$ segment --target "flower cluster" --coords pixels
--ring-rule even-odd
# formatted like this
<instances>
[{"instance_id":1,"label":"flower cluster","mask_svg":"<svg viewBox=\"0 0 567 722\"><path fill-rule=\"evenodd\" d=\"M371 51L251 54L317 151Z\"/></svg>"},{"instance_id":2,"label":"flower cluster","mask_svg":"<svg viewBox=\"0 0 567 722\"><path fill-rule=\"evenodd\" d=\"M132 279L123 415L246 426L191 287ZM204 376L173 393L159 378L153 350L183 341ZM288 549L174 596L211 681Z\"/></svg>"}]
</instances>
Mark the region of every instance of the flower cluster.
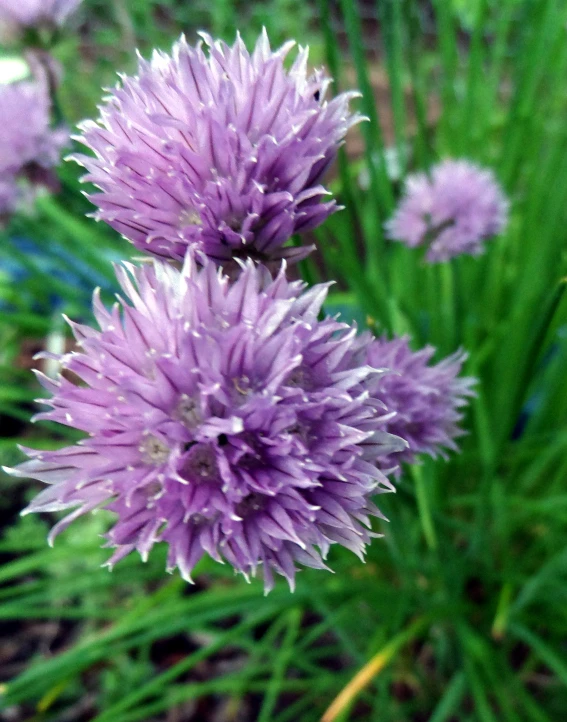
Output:
<instances>
[{"instance_id":1,"label":"flower cluster","mask_svg":"<svg viewBox=\"0 0 567 722\"><path fill-rule=\"evenodd\" d=\"M323 72L307 73L308 49L301 49L288 72L283 64L294 43L290 42L272 53L265 30L250 54L239 36L232 47L201 34L209 54L201 43L194 49L182 38L174 47L172 57L156 51L150 62L141 60L137 77L122 77L122 85L109 97L98 122L84 122L80 139L96 156L77 155L76 159L89 171L85 178L101 190L90 197L98 207L96 217L107 222L142 250L161 257L182 259L188 247L194 246L222 265L236 258L250 257L266 262L287 258L297 260L310 253L311 248L283 247L293 234L318 226L337 207L334 201L321 202L328 193L320 183L348 129L361 118L348 112L348 104L355 93L345 93L329 101L325 99L330 80Z\"/></svg>"},{"instance_id":2,"label":"flower cluster","mask_svg":"<svg viewBox=\"0 0 567 722\"><path fill-rule=\"evenodd\" d=\"M46 83L34 81L23 81L18 83L0 86L0 122L2 129L0 140L0 215L5 215L13 211L29 185L43 184L50 185L50 170L58 163L61 150L69 138L67 131L61 128L53 130L50 126L50 117L51 103Z\"/></svg>"},{"instance_id":3,"label":"flower cluster","mask_svg":"<svg viewBox=\"0 0 567 722\"><path fill-rule=\"evenodd\" d=\"M459 377L466 354L460 351L435 364L430 364L435 351L430 345L416 352L410 349L408 336L389 340L385 338L376 339L366 347L366 362L371 366L379 365L389 369L391 373L384 377L381 386L381 398L393 415L387 425L387 430L405 440L409 446L394 457L392 463L403 461L413 463L420 454L446 456L444 449L457 450L455 439L464 433L458 426L463 417L462 408L467 404L467 398L473 395L474 377Z\"/></svg>"},{"instance_id":4,"label":"flower cluster","mask_svg":"<svg viewBox=\"0 0 567 722\"><path fill-rule=\"evenodd\" d=\"M81 0L0 0L0 24L12 30L16 30L29 28L54 27L61 25L66 19L80 4Z\"/></svg>"},{"instance_id":5,"label":"flower cluster","mask_svg":"<svg viewBox=\"0 0 567 722\"><path fill-rule=\"evenodd\" d=\"M234 284L204 258L199 270L190 253L181 271L164 264L119 270L118 277L129 302L121 299L123 319L117 308L107 311L96 298L94 309L101 331L73 324L74 335L82 351L63 356L61 365L82 383L62 377L57 383L43 377L43 384L53 393L52 410L38 416L86 431L88 438L74 446L55 451L28 451L33 458L14 472L44 481L50 486L35 499L27 511L49 511L79 507L53 529L52 537L73 519L102 504L117 513L118 521L108 536L110 545L118 547L111 564L135 548L145 557L156 540L169 542L169 568L177 566L188 581L193 567L205 552L248 576L263 564L266 588L272 586L271 568L293 581L296 562L322 568L329 545L339 542L361 556L371 536L368 517L380 514L369 497L392 488L387 478L377 467L389 455L404 448L405 441L385 431L388 415L381 399L382 372L358 362L369 339L357 339L353 329L335 320L316 321L326 294L326 285L304 292L300 283L286 281L283 268L274 280L266 270L248 261Z\"/></svg>"},{"instance_id":6,"label":"flower cluster","mask_svg":"<svg viewBox=\"0 0 567 722\"><path fill-rule=\"evenodd\" d=\"M74 519L101 506L115 513L117 519L106 540L115 549L110 566L135 549L145 559L156 541L169 545L169 569L177 568L187 581L202 555L227 562L248 578L262 568L266 590L272 587L274 570L294 585L297 564L323 569L329 548L338 543L362 557L372 536L371 517L382 516L371 497L394 489L388 478L400 461L455 448L462 408L473 380L457 377L464 359L462 352L431 366L432 348L411 352L407 339L379 340L333 318L319 318L328 286L306 287L286 278L286 260L304 257L310 248L286 246L292 234L318 225L337 207L320 183L349 127L360 119L348 111L352 93L325 101L329 80L322 72L307 74L307 51L303 49L287 71L284 62L293 43L272 52L265 32L249 54L239 36L232 48L205 35L196 49L179 40L171 57L157 52L149 63L141 61L137 78L125 78L102 109L99 121L83 123L81 140L95 156L76 156L99 191L90 197L98 207L97 215L153 257L149 263L116 268L124 295L110 311L94 296L94 312L100 329L71 323L78 349L56 358L64 372L55 380L38 375L52 397L45 401L52 409L37 416L81 430L86 438L58 451L25 450L30 459L10 472L48 484L26 511L72 511L52 529L51 540ZM22 144L13 146L16 157L22 159Z\"/></svg>"},{"instance_id":7,"label":"flower cluster","mask_svg":"<svg viewBox=\"0 0 567 722\"><path fill-rule=\"evenodd\" d=\"M447 160L432 168L430 174L420 173L410 176L407 180L405 194L395 214L386 226L387 234L391 239L401 241L410 247L425 246L426 258L429 262L441 262L462 254L477 255L483 253L483 241L502 232L506 225L508 204L491 171L464 160Z\"/></svg>"}]
</instances>

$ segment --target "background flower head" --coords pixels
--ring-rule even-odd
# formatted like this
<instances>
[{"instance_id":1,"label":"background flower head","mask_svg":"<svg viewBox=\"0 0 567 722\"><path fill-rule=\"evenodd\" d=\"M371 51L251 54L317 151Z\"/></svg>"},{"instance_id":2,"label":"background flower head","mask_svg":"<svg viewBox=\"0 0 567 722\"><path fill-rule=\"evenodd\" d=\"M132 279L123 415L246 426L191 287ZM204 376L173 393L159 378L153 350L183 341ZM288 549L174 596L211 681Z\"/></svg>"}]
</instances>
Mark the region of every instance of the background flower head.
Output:
<instances>
[{"instance_id":1,"label":"background flower head","mask_svg":"<svg viewBox=\"0 0 567 722\"><path fill-rule=\"evenodd\" d=\"M50 125L51 102L46 84L36 81L24 81L0 86L0 126L2 130L0 137L0 176L2 180L2 191L0 195L0 215L13 211L21 196L21 184L25 185L26 178L32 184L50 184L49 170L58 164L61 151L68 140L68 132L62 128L53 129Z\"/></svg>"},{"instance_id":2,"label":"background flower head","mask_svg":"<svg viewBox=\"0 0 567 722\"><path fill-rule=\"evenodd\" d=\"M395 457L394 463L401 461L414 463L418 454L427 454L433 457L446 455L445 450L457 450L455 439L464 433L459 426L468 397L474 395L472 388L477 381L470 377L459 377L466 354L460 350L436 364L430 363L435 351L431 345L417 351L411 351L408 337L400 337L389 340L385 338L376 339L366 347L366 360L369 365L389 368L391 372L383 377L380 387L380 397L390 411L395 412L387 425L388 431L401 437L408 443L408 447Z\"/></svg>"},{"instance_id":3,"label":"background flower head","mask_svg":"<svg viewBox=\"0 0 567 722\"><path fill-rule=\"evenodd\" d=\"M0 24L14 29L46 26L53 27L63 24L69 14L77 8L82 0L0 0Z\"/></svg>"},{"instance_id":4,"label":"background flower head","mask_svg":"<svg viewBox=\"0 0 567 722\"><path fill-rule=\"evenodd\" d=\"M274 281L267 271L249 261L234 284L203 257L200 271L189 253L182 271L160 262L140 268L128 266L117 273L128 300L108 311L95 296L94 309L101 330L71 324L81 350L62 357L63 368L74 375L75 382L64 376L55 382L39 375L52 394L51 410L38 416L82 430L88 435L81 443L55 451L26 450L31 458L12 473L38 479L50 485L30 504L28 511L75 510L53 528L52 538L74 519L101 505L115 512L118 520L108 535L109 545L117 548L110 564L136 548L144 558L158 539L169 543L169 568L178 567L184 578L190 580L192 568L205 552L218 561L225 560L248 577L262 563L267 590L272 586L272 568L293 583L296 562L321 569L330 544L339 543L361 556L370 538L369 517L380 513L369 498L392 487L377 465L405 443L384 430L387 416L378 394L382 373L358 361L369 339L357 339L355 329L332 319L317 321L327 286L317 286L304 293L302 283L287 281L283 269Z\"/></svg>"},{"instance_id":5,"label":"background flower head","mask_svg":"<svg viewBox=\"0 0 567 722\"><path fill-rule=\"evenodd\" d=\"M483 252L483 241L502 232L507 222L508 203L491 170L480 167L466 160L446 160L431 169L430 175L419 173L408 177L404 195L393 217L386 225L387 234L392 239L401 241L410 247L423 246L427 248L426 259L431 262L440 262L461 254L478 255Z\"/></svg>"},{"instance_id":6,"label":"background flower head","mask_svg":"<svg viewBox=\"0 0 567 722\"><path fill-rule=\"evenodd\" d=\"M94 158L82 155L75 157L89 171L85 178L101 190L90 197L98 209L96 217L107 222L141 249L162 257L182 258L188 246L194 245L220 264L237 257L251 257L265 261L283 258L299 259L309 253L309 248L281 248L293 234L315 227L337 208L333 200L321 202L328 193L319 183L350 126L361 118L348 112L353 93L345 93L328 102L325 98L330 81L323 72L307 73L308 50L302 48L288 71L283 64L294 43L290 42L273 52L264 31L250 54L239 36L231 47L202 33L203 40L193 49L183 38L174 46L172 56L156 51L150 62L140 60L137 77L126 77L107 99L98 122L84 122L79 140L96 153Z\"/></svg>"}]
</instances>

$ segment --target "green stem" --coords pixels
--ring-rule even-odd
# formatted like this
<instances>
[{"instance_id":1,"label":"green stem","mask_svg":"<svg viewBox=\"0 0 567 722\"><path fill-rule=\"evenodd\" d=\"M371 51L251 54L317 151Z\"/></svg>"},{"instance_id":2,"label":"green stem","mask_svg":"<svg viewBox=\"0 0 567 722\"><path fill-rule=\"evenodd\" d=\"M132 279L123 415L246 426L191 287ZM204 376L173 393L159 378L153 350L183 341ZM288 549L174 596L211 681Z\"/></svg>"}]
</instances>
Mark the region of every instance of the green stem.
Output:
<instances>
[{"instance_id":1,"label":"green stem","mask_svg":"<svg viewBox=\"0 0 567 722\"><path fill-rule=\"evenodd\" d=\"M517 354L517 359L525 359L523 363L519 362L515 383L511 384L513 391L509 397L509 404L504 417L510 423L502 425L502 432L500 436L500 445L506 444L513 432L523 405L531 389L535 371L558 322L558 318L564 315L557 312L563 307L562 301L567 283L567 278L562 278L543 304L543 310L538 319L533 320L533 306L531 302L526 305L526 313L519 323L519 327L527 330L528 334L522 334L516 333L516 338L522 342L522 353ZM535 325L535 330L529 339L529 328ZM529 340L525 341L527 335Z\"/></svg>"},{"instance_id":2,"label":"green stem","mask_svg":"<svg viewBox=\"0 0 567 722\"><path fill-rule=\"evenodd\" d=\"M361 668L354 677L340 692L321 718L321 722L334 722L339 719L365 687L377 676L398 652L401 648L420 635L430 622L429 618L423 617L412 623L405 629L393 638Z\"/></svg>"},{"instance_id":3,"label":"green stem","mask_svg":"<svg viewBox=\"0 0 567 722\"><path fill-rule=\"evenodd\" d=\"M510 583L505 583L503 586L499 596L497 611L493 623L491 632L492 636L495 640L501 640L505 633L508 623L512 593L512 587Z\"/></svg>"},{"instance_id":4,"label":"green stem","mask_svg":"<svg viewBox=\"0 0 567 722\"><path fill-rule=\"evenodd\" d=\"M423 533L429 549L436 550L437 546L437 539L432 517L429 498L429 492L424 481L422 467L418 465L413 465L411 469L415 484L417 502L419 515Z\"/></svg>"},{"instance_id":5,"label":"green stem","mask_svg":"<svg viewBox=\"0 0 567 722\"><path fill-rule=\"evenodd\" d=\"M441 301L442 305L441 312L441 317L443 321L444 330L443 331L445 340L444 349L448 351L454 350L456 343L456 334L455 295L455 289L453 273L453 267L450 261L439 264L441 292Z\"/></svg>"}]
</instances>

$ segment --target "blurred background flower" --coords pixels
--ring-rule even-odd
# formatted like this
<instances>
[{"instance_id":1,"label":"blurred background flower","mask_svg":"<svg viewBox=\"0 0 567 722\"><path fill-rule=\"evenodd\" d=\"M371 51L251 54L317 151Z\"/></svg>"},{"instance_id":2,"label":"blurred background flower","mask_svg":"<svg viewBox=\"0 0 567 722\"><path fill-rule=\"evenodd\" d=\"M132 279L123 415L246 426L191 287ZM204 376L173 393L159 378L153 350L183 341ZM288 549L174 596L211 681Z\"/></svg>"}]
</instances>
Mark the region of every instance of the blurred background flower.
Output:
<instances>
[{"instance_id":1,"label":"blurred background flower","mask_svg":"<svg viewBox=\"0 0 567 722\"><path fill-rule=\"evenodd\" d=\"M82 0L0 0L0 37L9 37L31 28L36 29L47 28L51 29L63 24L69 14L77 8Z\"/></svg>"},{"instance_id":2,"label":"blurred background flower","mask_svg":"<svg viewBox=\"0 0 567 722\"><path fill-rule=\"evenodd\" d=\"M404 195L394 215L387 224L387 234L392 239L402 241L410 247L423 246L426 250L425 259L430 262L442 262L461 254L478 255L484 251L484 241L503 232L507 221L508 203L491 170L480 167L466 160L447 160L435 166L428 172L411 175L407 178Z\"/></svg>"},{"instance_id":3,"label":"blurred background flower","mask_svg":"<svg viewBox=\"0 0 567 722\"><path fill-rule=\"evenodd\" d=\"M46 83L30 80L24 80L19 82L8 84L0 84L0 126L2 130L0 137L0 175L1 179L0 216L6 216L28 200L32 191L39 186L54 189L58 188L58 180L52 169L59 164L61 152L69 140L69 131L62 127L51 128L51 100Z\"/></svg>"}]
</instances>

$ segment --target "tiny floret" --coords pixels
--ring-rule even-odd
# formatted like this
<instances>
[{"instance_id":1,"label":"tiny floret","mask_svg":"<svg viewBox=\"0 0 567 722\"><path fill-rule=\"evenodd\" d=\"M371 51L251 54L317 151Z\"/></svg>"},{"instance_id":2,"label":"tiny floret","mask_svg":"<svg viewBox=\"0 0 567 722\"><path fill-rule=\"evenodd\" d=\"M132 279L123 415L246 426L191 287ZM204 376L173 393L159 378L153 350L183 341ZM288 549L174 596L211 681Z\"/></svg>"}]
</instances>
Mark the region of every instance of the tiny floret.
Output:
<instances>
[{"instance_id":1,"label":"tiny floret","mask_svg":"<svg viewBox=\"0 0 567 722\"><path fill-rule=\"evenodd\" d=\"M466 160L446 160L431 169L430 174L420 173L408 176L404 195L393 217L386 225L387 234L391 239L400 241L411 247L423 246L426 250L425 259L430 262L441 262L462 254L479 255L484 251L484 241L503 232L507 222L508 203L491 170L480 167Z\"/></svg>"},{"instance_id":2,"label":"tiny floret","mask_svg":"<svg viewBox=\"0 0 567 722\"><path fill-rule=\"evenodd\" d=\"M156 51L149 62L140 59L137 77L121 77L121 83L106 99L97 122L87 121L80 126L82 133L77 139L94 152L94 156L78 155L74 158L89 171L84 178L100 190L89 197L98 208L95 217L110 224L143 251L166 258L182 259L188 246L193 246L221 265L247 257L267 262L285 258L296 261L308 254L311 248L285 246L292 235L318 226L337 206L320 183L348 129L361 118L349 112L349 102L356 93L345 93L326 101L330 79L321 71L307 73L308 50L302 48L288 70L284 62L295 43L291 42L272 52L265 30L250 53L239 36L231 47L202 33L202 41L194 48L182 37L169 55Z\"/></svg>"},{"instance_id":3,"label":"tiny floret","mask_svg":"<svg viewBox=\"0 0 567 722\"><path fill-rule=\"evenodd\" d=\"M275 278L252 261L241 263L241 273L234 283L204 256L197 264L190 251L181 270L157 260L140 268L127 264L116 271L125 296L113 309L106 309L95 294L94 310L100 330L71 323L79 349L60 357L64 372L57 381L38 375L52 396L46 403L53 408L37 416L82 430L87 436L75 445L55 451L24 450L30 458L11 472L17 476L35 478L48 484L25 511L34 512L74 509L52 529L51 540L75 518L101 506L115 513L117 521L108 534L108 545L116 548L110 566L135 548L145 559L156 541L169 544L169 569L177 568L189 582L194 566L205 553L218 562L225 561L248 578L262 567L266 589L273 585L272 571L285 576L293 587L297 563L322 569L330 545L339 543L362 557L371 538L370 517L381 515L371 498L393 488L384 471L386 462L406 443L386 431L389 415L379 396L385 373L364 362L364 350L371 340L357 337L354 329L334 319L317 320L328 287L319 285L306 292L302 283L287 281L284 267Z\"/></svg>"},{"instance_id":4,"label":"tiny floret","mask_svg":"<svg viewBox=\"0 0 567 722\"><path fill-rule=\"evenodd\" d=\"M445 457L447 450L457 450L455 439L464 433L459 425L468 398L474 395L473 387L477 381L471 377L458 377L467 355L461 350L435 364L430 363L435 351L431 345L414 352L410 347L408 337L400 337L390 340L384 338L376 339L367 346L366 353L367 364L386 367L392 372L384 376L380 388L380 398L393 413L387 425L388 431L403 438L408 444L407 448L393 458L393 462L414 463L418 455L425 454L435 457L439 455Z\"/></svg>"}]
</instances>

